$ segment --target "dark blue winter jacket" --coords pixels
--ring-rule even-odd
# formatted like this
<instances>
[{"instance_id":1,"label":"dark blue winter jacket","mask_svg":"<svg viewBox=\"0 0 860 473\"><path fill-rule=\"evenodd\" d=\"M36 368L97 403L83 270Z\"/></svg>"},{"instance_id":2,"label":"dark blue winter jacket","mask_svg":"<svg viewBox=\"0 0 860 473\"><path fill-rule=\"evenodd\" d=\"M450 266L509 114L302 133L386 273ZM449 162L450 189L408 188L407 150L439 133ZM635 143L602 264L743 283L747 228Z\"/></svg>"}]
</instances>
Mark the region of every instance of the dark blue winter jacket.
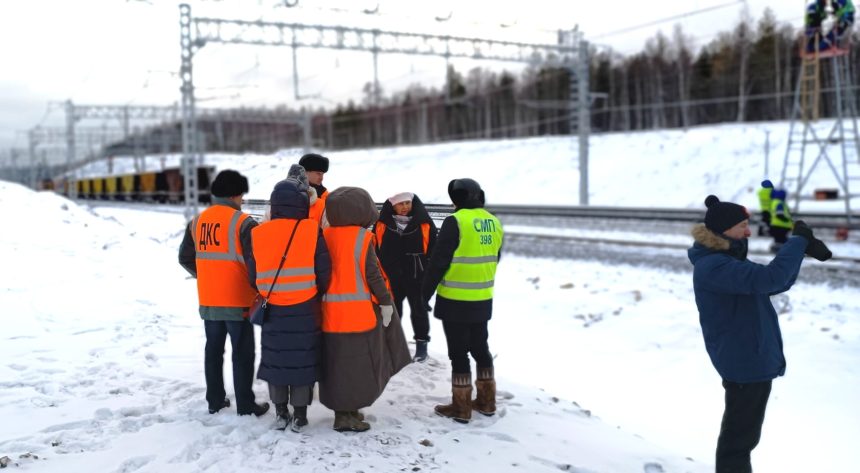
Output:
<instances>
[{"instance_id":1,"label":"dark blue winter jacket","mask_svg":"<svg viewBox=\"0 0 860 473\"><path fill-rule=\"evenodd\" d=\"M311 385L319 379L321 367L321 307L319 299L329 286L331 275L331 259L321 229L317 238L314 266L318 296L304 302L287 306L269 304L266 317L261 330L261 357L257 377L274 385L283 386L296 386ZM307 195L279 183L272 195L271 219L291 219L298 220L308 218L309 203ZM246 256L250 282L256 288L257 268L253 253L249 252ZM286 243L290 235L284 234L284 243Z\"/></svg>"},{"instance_id":2,"label":"dark blue winter jacket","mask_svg":"<svg viewBox=\"0 0 860 473\"><path fill-rule=\"evenodd\" d=\"M700 224L692 230L696 242L687 252L694 267L693 278L694 291L707 352L715 368L723 379L738 383L767 381L784 374L786 365L778 317L769 297L785 291L795 283L807 244L807 239L797 236L791 237L769 264L763 265L746 260L746 241L734 241L715 234Z\"/></svg>"}]
</instances>

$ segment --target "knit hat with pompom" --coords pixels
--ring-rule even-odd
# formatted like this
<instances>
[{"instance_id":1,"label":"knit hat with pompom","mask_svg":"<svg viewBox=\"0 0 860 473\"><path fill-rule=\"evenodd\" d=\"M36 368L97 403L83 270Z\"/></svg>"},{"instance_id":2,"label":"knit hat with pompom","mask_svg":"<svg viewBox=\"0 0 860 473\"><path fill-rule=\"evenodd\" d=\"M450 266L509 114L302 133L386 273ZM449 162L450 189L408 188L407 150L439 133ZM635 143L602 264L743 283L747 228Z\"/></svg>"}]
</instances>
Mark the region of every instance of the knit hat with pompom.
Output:
<instances>
[{"instance_id":1,"label":"knit hat with pompom","mask_svg":"<svg viewBox=\"0 0 860 473\"><path fill-rule=\"evenodd\" d=\"M749 218L749 213L745 207L731 202L723 202L713 195L709 195L705 200L705 204L707 208L705 219L705 226L714 233L721 234L741 222Z\"/></svg>"}]
</instances>

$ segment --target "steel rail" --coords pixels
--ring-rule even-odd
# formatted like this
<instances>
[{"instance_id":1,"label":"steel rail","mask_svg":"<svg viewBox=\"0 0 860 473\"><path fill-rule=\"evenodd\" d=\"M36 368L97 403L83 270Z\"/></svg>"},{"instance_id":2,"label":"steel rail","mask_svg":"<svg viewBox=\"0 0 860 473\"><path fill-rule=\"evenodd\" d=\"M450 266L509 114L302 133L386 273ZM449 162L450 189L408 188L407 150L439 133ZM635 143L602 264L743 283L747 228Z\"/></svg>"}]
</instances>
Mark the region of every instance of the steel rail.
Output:
<instances>
[{"instance_id":1,"label":"steel rail","mask_svg":"<svg viewBox=\"0 0 860 473\"><path fill-rule=\"evenodd\" d=\"M522 205L487 205L485 209L498 216L508 215L523 216L542 216L547 217L606 219L629 220L654 220L674 222L687 222L694 223L704 221L705 210L695 209L616 207L584 206L544 206ZM839 228L860 229L860 223L847 224L847 215L843 213L803 212L793 215L795 220L802 219L812 226L822 228ZM453 213L454 209L452 205L434 204L424 204L430 215L444 218ZM245 205L252 207L264 207L269 204L267 200L259 199L249 199L244 201ZM860 222L860 214L853 214L851 219L855 222ZM382 203L377 203L377 208L381 208Z\"/></svg>"}]
</instances>

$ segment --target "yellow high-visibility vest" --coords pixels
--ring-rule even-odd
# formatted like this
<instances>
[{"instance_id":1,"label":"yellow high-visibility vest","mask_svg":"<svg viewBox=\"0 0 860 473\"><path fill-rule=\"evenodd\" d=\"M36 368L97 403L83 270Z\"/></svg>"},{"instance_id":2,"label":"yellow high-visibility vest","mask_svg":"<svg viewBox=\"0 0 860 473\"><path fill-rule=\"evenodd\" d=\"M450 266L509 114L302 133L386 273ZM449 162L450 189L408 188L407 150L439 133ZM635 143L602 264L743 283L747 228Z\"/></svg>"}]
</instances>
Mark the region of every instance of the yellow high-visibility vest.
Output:
<instances>
[{"instance_id":1,"label":"yellow high-visibility vest","mask_svg":"<svg viewBox=\"0 0 860 473\"><path fill-rule=\"evenodd\" d=\"M758 196L760 204L760 210L770 212L771 208L771 191L774 189L770 188L763 187L758 190Z\"/></svg>"},{"instance_id":2,"label":"yellow high-visibility vest","mask_svg":"<svg viewBox=\"0 0 860 473\"><path fill-rule=\"evenodd\" d=\"M793 222L787 205L782 199L772 199L770 210L771 216L771 221L770 223L771 227L786 228L790 229L793 228ZM777 206L782 205L783 210L778 214L777 213ZM777 215L781 215L785 217L788 221L784 221L777 217Z\"/></svg>"},{"instance_id":3,"label":"yellow high-visibility vest","mask_svg":"<svg viewBox=\"0 0 860 473\"><path fill-rule=\"evenodd\" d=\"M461 209L452 214L458 223L459 233L459 244L453 256L452 262L437 288L437 295L448 299L463 301L480 301L492 299L494 283L499 251L502 245L503 231L501 223L495 216L483 209Z\"/></svg>"}]
</instances>

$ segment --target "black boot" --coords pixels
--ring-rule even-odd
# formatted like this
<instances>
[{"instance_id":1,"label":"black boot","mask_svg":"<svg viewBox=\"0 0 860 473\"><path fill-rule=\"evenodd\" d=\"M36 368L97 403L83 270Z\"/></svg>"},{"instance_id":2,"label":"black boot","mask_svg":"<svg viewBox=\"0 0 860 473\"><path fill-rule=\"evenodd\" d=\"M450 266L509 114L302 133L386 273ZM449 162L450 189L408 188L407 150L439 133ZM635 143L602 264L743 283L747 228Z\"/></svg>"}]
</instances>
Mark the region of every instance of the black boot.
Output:
<instances>
[{"instance_id":1,"label":"black boot","mask_svg":"<svg viewBox=\"0 0 860 473\"><path fill-rule=\"evenodd\" d=\"M224 408L230 407L231 404L229 398L225 398L220 406L214 407L214 409L211 405L209 408L209 414L214 414Z\"/></svg>"},{"instance_id":2,"label":"black boot","mask_svg":"<svg viewBox=\"0 0 860 473\"><path fill-rule=\"evenodd\" d=\"M427 360L428 356L427 350L428 340L416 340L416 349L415 354L413 358L413 362L421 363Z\"/></svg>"},{"instance_id":3,"label":"black boot","mask_svg":"<svg viewBox=\"0 0 860 473\"><path fill-rule=\"evenodd\" d=\"M307 406L294 406L294 414L290 427L291 431L299 433L308 425L307 414Z\"/></svg>"},{"instance_id":4,"label":"black boot","mask_svg":"<svg viewBox=\"0 0 860 473\"><path fill-rule=\"evenodd\" d=\"M245 412L239 413L240 416L244 415L248 415L252 414L259 417L267 413L270 408L269 403L265 402L260 404L254 403L251 412Z\"/></svg>"},{"instance_id":5,"label":"black boot","mask_svg":"<svg viewBox=\"0 0 860 473\"><path fill-rule=\"evenodd\" d=\"M275 403L276 413L276 419L275 430L285 430L290 423L292 418L289 409L289 404L285 402L283 403Z\"/></svg>"}]
</instances>

